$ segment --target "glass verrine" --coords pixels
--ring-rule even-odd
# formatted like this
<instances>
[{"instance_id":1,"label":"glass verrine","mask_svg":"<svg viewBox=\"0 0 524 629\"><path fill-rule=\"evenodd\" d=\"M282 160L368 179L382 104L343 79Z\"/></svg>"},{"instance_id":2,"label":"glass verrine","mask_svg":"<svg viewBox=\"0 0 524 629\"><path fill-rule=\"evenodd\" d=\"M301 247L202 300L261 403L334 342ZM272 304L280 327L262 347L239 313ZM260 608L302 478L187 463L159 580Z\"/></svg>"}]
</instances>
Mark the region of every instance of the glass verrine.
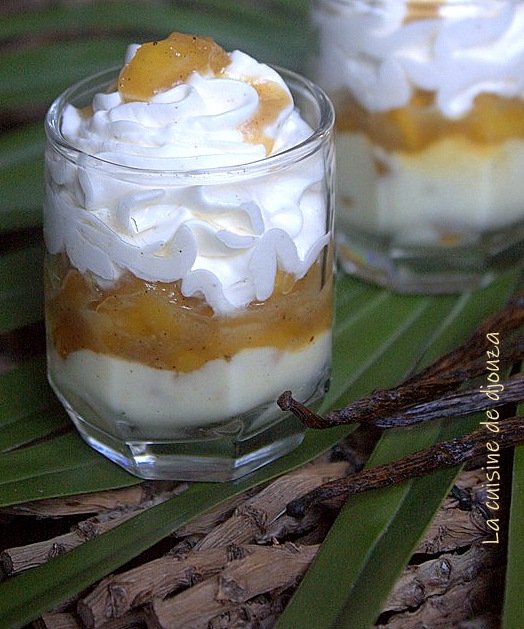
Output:
<instances>
[{"instance_id":1,"label":"glass verrine","mask_svg":"<svg viewBox=\"0 0 524 629\"><path fill-rule=\"evenodd\" d=\"M187 170L171 167L167 157L161 169L128 165L82 151L65 139L62 125L65 107L88 108L94 96L113 87L118 73L112 69L71 87L52 104L46 119L45 289L49 381L84 439L96 449L138 477L217 481L235 479L277 458L302 442L303 426L276 406L277 395L288 389L308 405L323 398L330 376L333 281L332 240L333 108L321 89L297 74L279 69L301 114L313 130L307 138L291 148L251 163Z\"/></svg>"},{"instance_id":2,"label":"glass verrine","mask_svg":"<svg viewBox=\"0 0 524 629\"><path fill-rule=\"evenodd\" d=\"M318 36L318 48L311 56L310 75L330 94L336 108L338 254L345 271L403 292L453 292L484 285L501 270L523 263L524 255L524 2L511 0L315 0L311 14Z\"/></svg>"}]
</instances>

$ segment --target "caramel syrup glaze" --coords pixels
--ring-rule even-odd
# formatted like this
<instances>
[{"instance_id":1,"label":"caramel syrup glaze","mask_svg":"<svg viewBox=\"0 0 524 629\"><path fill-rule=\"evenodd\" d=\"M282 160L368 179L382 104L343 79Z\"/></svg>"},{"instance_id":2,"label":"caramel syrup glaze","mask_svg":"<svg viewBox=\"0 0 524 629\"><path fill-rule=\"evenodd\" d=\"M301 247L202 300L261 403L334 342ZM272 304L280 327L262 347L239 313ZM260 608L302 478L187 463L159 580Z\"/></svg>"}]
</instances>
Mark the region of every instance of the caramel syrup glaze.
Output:
<instances>
[{"instance_id":1,"label":"caramel syrup glaze","mask_svg":"<svg viewBox=\"0 0 524 629\"><path fill-rule=\"evenodd\" d=\"M167 90L186 81L194 71L215 77L223 77L230 63L230 56L210 38L194 36L175 32L163 40L145 43L140 46L131 60L121 71L118 80L118 90L125 101L148 101L156 94ZM265 128L276 120L280 112L291 103L288 93L275 82L248 77L242 77L246 82L252 85L259 95L259 107L253 118L240 127L246 142L264 145L267 155L272 151L273 140L264 133Z\"/></svg>"},{"instance_id":2,"label":"caramel syrup glaze","mask_svg":"<svg viewBox=\"0 0 524 629\"><path fill-rule=\"evenodd\" d=\"M158 368L186 372L198 369L208 361L216 359L230 360L235 353L247 348L272 347L287 351L296 351L314 342L317 336L330 328L332 321L332 252L318 259L304 277L297 281L290 275L279 272L273 294L265 302L254 302L236 315L218 317L204 300L194 297L183 297L177 283L154 283L141 280L128 273L110 289L101 289L87 274L83 275L70 265L66 255L49 256L46 273L46 311L50 339L60 356L66 358L71 352L86 349Z\"/></svg>"},{"instance_id":3,"label":"caramel syrup glaze","mask_svg":"<svg viewBox=\"0 0 524 629\"><path fill-rule=\"evenodd\" d=\"M334 95L334 99L337 110L337 131L342 132L362 132L375 144L389 151L414 153L423 150L434 142L450 136L465 137L480 147L498 144L510 138L524 138L524 101L517 98L505 98L490 94L482 94L476 97L473 108L462 118L455 120L444 118L435 107L433 92L417 91L407 106L384 112L374 112L366 110L349 93Z\"/></svg>"}]
</instances>

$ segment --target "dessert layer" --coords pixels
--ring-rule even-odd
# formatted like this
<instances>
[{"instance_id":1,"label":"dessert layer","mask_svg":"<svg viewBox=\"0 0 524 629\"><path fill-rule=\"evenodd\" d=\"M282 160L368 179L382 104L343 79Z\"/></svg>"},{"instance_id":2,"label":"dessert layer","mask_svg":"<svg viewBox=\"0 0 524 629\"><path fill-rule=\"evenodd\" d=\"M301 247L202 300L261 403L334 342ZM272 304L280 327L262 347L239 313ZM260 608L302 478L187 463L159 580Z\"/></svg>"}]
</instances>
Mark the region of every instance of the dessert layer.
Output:
<instances>
[{"instance_id":1,"label":"dessert layer","mask_svg":"<svg viewBox=\"0 0 524 629\"><path fill-rule=\"evenodd\" d=\"M434 93L417 91L406 106L385 112L369 111L364 108L349 93L341 94L335 98L337 109L337 133L361 132L367 135L372 142L389 151L402 152L415 152L423 150L431 144L448 136L462 136L473 144L486 145L499 144L511 138L524 138L524 101L519 98L505 98L490 94L482 94L476 97L472 106L468 113L458 120L445 118L435 105ZM483 150L472 146L472 150Z\"/></svg>"},{"instance_id":2,"label":"dessert layer","mask_svg":"<svg viewBox=\"0 0 524 629\"><path fill-rule=\"evenodd\" d=\"M65 256L55 256L48 260L46 275L46 311L49 339L62 359L84 348L100 354L107 354L153 367L182 373L200 369L205 363L219 359L229 361L242 349L271 346L276 350L297 351L314 343L316 338L332 326L332 255L327 253L319 258L301 280L278 271L273 294L263 302L256 301L235 315L218 316L202 298L182 296L179 283L148 283L127 273L117 284L105 289L96 284L90 276L71 267Z\"/></svg>"},{"instance_id":3,"label":"dessert layer","mask_svg":"<svg viewBox=\"0 0 524 629\"><path fill-rule=\"evenodd\" d=\"M303 277L329 240L328 180L332 156L323 150L302 152L296 162L289 158L280 168L275 162L266 167L263 159L300 147L314 132L294 105L290 90L278 72L239 51L227 53L210 40L175 34L164 41L131 47L118 84L121 88L99 93L92 86L92 102L83 108L67 103L59 113L60 146L50 147L46 156L48 209L44 229L47 249L54 254L65 253L80 272L90 271L99 282L114 283L129 272L147 282L179 283L184 296L202 296L217 314L231 314L253 301L263 301L273 293L277 266L298 279ZM85 99L90 92L85 87L79 92ZM254 164L253 170L245 170L246 164Z\"/></svg>"},{"instance_id":4,"label":"dessert layer","mask_svg":"<svg viewBox=\"0 0 524 629\"><path fill-rule=\"evenodd\" d=\"M341 133L337 137L337 154L341 163L347 164L345 175L339 179L339 218L341 230L349 234L354 226L371 233L393 236L400 242L447 244L472 243L484 231L505 227L522 220L524 216L524 139L510 139L499 145L489 146L478 145L459 135L446 137L417 153L387 152L373 145L364 134Z\"/></svg>"},{"instance_id":5,"label":"dessert layer","mask_svg":"<svg viewBox=\"0 0 524 629\"><path fill-rule=\"evenodd\" d=\"M64 360L52 351L49 356L50 379L67 397L68 392L79 396L110 426L114 424L131 439L139 435L141 430L153 426L155 439L162 438L162 426L166 427L166 437L173 437L173 428L208 424L234 417L268 403L273 403L277 412L276 399L284 390L290 389L298 399L305 400L313 394L330 361L331 332L324 332L315 338L308 346L296 351L283 351L273 347L262 347L242 350L229 359L216 359L189 373L180 373L152 368L143 364L85 350L75 351Z\"/></svg>"},{"instance_id":6,"label":"dessert layer","mask_svg":"<svg viewBox=\"0 0 524 629\"><path fill-rule=\"evenodd\" d=\"M313 18L319 37L319 52L313 61L313 75L330 94L350 91L363 107L370 111L386 111L405 107L418 89L435 93L435 106L445 118L458 119L470 111L477 96L484 93L509 98L524 98L524 3L511 0L499 0L495 2L478 2L381 0L377 2L332 2L314 3Z\"/></svg>"}]
</instances>

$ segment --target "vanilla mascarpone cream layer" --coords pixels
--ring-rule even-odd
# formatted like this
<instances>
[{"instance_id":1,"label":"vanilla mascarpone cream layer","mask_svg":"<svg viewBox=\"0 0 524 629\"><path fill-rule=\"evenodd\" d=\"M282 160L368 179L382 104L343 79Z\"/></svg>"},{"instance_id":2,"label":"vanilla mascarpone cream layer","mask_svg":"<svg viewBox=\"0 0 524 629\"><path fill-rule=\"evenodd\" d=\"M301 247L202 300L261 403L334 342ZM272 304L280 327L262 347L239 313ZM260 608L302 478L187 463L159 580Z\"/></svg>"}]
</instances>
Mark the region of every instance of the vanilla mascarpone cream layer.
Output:
<instances>
[{"instance_id":1,"label":"vanilla mascarpone cream layer","mask_svg":"<svg viewBox=\"0 0 524 629\"><path fill-rule=\"evenodd\" d=\"M434 242L451 233L464 236L466 240L485 230L507 226L522 218L524 209L524 140L511 139L500 145L480 147L461 137L448 137L434 143L425 150L415 153L387 153L372 145L364 134L339 134L337 141L337 153L341 162L350 165L339 179L339 205L348 211L339 215L341 229L354 225L371 232L392 235L400 242ZM380 175L377 171L377 162L381 164Z\"/></svg>"},{"instance_id":2,"label":"vanilla mascarpone cream layer","mask_svg":"<svg viewBox=\"0 0 524 629\"><path fill-rule=\"evenodd\" d=\"M154 425L155 438L161 438L163 426L172 439L172 427L202 426L236 416L277 398L284 390L290 389L298 399L305 400L314 393L319 378L330 362L331 332L325 332L303 349L295 352L286 352L270 347L242 350L227 361L222 359L210 361L198 370L186 373L155 369L141 364L85 350L73 352L64 360L52 351L49 363L51 381L62 391L81 392L82 398L101 416L116 422L121 422L148 433Z\"/></svg>"},{"instance_id":3,"label":"vanilla mascarpone cream layer","mask_svg":"<svg viewBox=\"0 0 524 629\"><path fill-rule=\"evenodd\" d=\"M277 267L299 279L304 276L327 242L323 155L319 152L288 168L257 177L243 175L241 165L267 158L265 144L247 141L242 130L258 112L260 86L268 83L289 96L287 103L262 131L272 142L271 155L285 151L307 139L313 132L295 108L286 83L274 70L238 50L229 54L230 62L218 76L193 72L185 82L154 95L148 102L126 102L117 91L94 96L92 116L69 105L63 113L62 134L80 152L68 160L60 153L47 152L48 198L53 207L47 213L45 233L47 247L51 254L66 252L73 266L83 273L89 271L103 287L115 283L125 270L146 281L180 282L184 296L202 296L217 314L232 314L255 300L265 301L273 292ZM220 173L204 182L205 169L236 166L237 176L228 177ZM150 173L133 172L133 168L150 169ZM125 174L115 164L131 167ZM175 177L164 171L181 171Z\"/></svg>"},{"instance_id":4,"label":"vanilla mascarpone cream layer","mask_svg":"<svg viewBox=\"0 0 524 629\"><path fill-rule=\"evenodd\" d=\"M313 19L319 31L320 50L314 62L313 72L323 87L332 95L349 91L368 111L386 111L407 105L416 89L434 92L436 105L445 118L459 119L472 108L475 97L483 92L508 97L524 98L524 3L517 0L495 0L486 2L434 1L420 2L419 7L429 7L433 14L423 19L411 19L409 2L398 0L383 0L371 6L369 2L332 2L329 8L313 11Z\"/></svg>"}]
</instances>

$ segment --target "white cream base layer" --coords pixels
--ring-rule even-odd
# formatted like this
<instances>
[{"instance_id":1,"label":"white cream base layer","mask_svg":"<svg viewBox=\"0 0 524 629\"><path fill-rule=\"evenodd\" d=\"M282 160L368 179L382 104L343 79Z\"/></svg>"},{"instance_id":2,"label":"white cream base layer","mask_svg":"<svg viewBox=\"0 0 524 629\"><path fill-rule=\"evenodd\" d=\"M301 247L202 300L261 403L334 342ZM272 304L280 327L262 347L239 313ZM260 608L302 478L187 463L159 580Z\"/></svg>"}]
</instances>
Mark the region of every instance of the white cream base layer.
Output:
<instances>
[{"instance_id":1,"label":"white cream base layer","mask_svg":"<svg viewBox=\"0 0 524 629\"><path fill-rule=\"evenodd\" d=\"M49 371L53 383L63 394L68 391L74 392L105 420L124 422L145 433L153 425L161 428L201 426L233 417L275 400L285 390L290 389L298 399L305 399L312 394L322 373L330 363L331 349L331 332L325 332L300 351L289 352L270 347L241 350L228 361L221 359L210 361L196 371L181 374L159 369L86 350L75 351L63 360L54 351L49 357Z\"/></svg>"},{"instance_id":2,"label":"white cream base layer","mask_svg":"<svg viewBox=\"0 0 524 629\"><path fill-rule=\"evenodd\" d=\"M339 133L337 139L339 227L343 233L351 234L352 226L371 233L392 237L397 243L438 244L450 236L458 236L462 243L474 242L480 232L504 227L524 219L524 139L511 139L500 145L481 147L460 136L445 138L416 153L388 153L372 145L364 134Z\"/></svg>"}]
</instances>

